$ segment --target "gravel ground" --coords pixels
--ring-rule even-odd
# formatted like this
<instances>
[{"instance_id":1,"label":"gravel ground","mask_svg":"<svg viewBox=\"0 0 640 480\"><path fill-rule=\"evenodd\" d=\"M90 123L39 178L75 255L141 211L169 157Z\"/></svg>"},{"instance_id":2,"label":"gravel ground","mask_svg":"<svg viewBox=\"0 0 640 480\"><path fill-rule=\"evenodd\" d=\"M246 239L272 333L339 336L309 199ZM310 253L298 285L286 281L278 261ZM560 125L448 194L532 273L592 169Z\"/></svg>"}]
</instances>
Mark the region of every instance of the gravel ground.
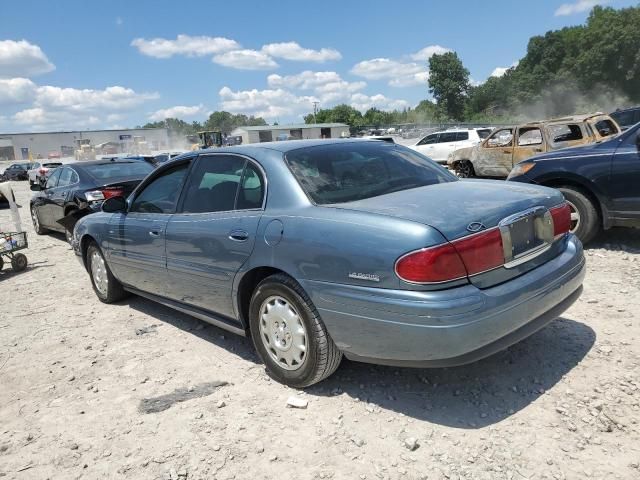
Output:
<instances>
[{"instance_id":1,"label":"gravel ground","mask_svg":"<svg viewBox=\"0 0 640 480\"><path fill-rule=\"evenodd\" d=\"M420 370L379 367L345 361L332 378L301 393L269 380L249 341L136 296L116 305L103 305L94 295L87 276L61 235L35 236L29 221L27 182L13 183L30 242L28 271L16 274L6 267L0 274L2 301L0 320L0 476L8 479L85 478L164 479L532 479L640 479L640 373L640 231L622 229L605 234L587 251L588 273L583 296L570 310L543 330L506 351L472 365L457 368ZM8 228L9 210L0 208L0 228ZM291 396L306 408L287 408Z\"/></svg>"}]
</instances>

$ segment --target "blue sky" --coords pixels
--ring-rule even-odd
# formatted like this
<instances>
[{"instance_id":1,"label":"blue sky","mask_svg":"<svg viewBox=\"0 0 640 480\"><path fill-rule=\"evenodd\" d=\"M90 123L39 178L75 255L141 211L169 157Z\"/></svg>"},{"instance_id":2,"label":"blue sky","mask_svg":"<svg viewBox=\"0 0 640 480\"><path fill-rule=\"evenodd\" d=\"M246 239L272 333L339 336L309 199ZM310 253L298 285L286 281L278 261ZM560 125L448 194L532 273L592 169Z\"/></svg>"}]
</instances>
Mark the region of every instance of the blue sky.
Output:
<instances>
[{"instance_id":1,"label":"blue sky","mask_svg":"<svg viewBox=\"0 0 640 480\"><path fill-rule=\"evenodd\" d=\"M83 128L117 128L141 124L169 115L189 120L203 120L213 109L260 115L272 122L298 121L312 109L312 101L319 101L322 109L344 102L362 110L374 106L385 110L413 106L428 96L426 81L428 54L456 50L476 83L485 81L496 69L508 67L524 55L529 37L584 22L593 4L607 4L617 8L638 3L624 0L544 0L530 3L496 0L489 2L463 1L304 1L244 2L182 1L24 1L3 3L0 36L0 132L37 131Z\"/></svg>"}]
</instances>

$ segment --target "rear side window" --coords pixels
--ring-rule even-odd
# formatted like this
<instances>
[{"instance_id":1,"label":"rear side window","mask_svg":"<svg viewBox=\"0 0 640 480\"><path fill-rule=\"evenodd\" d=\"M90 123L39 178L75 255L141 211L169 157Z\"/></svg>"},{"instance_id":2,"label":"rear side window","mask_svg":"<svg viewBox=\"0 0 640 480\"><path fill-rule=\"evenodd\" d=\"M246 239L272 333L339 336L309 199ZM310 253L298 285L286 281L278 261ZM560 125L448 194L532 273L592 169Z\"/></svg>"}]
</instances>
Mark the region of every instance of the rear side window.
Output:
<instances>
[{"instance_id":1,"label":"rear side window","mask_svg":"<svg viewBox=\"0 0 640 480\"><path fill-rule=\"evenodd\" d=\"M72 180L74 172L69 168L63 168L61 171L60 177L57 186L60 187L71 185L73 183Z\"/></svg>"},{"instance_id":2,"label":"rear side window","mask_svg":"<svg viewBox=\"0 0 640 480\"><path fill-rule=\"evenodd\" d=\"M188 162L177 166L164 172L147 184L134 200L130 210L131 212L148 213L161 213L168 214L174 212L182 187L188 166Z\"/></svg>"},{"instance_id":3,"label":"rear side window","mask_svg":"<svg viewBox=\"0 0 640 480\"><path fill-rule=\"evenodd\" d=\"M434 144L438 142L438 134L431 134L422 139L417 145L419 146L421 145Z\"/></svg>"},{"instance_id":4,"label":"rear side window","mask_svg":"<svg viewBox=\"0 0 640 480\"><path fill-rule=\"evenodd\" d=\"M520 128L518 134L518 146L525 146L538 145L542 144L542 134L540 128Z\"/></svg>"},{"instance_id":5,"label":"rear side window","mask_svg":"<svg viewBox=\"0 0 640 480\"><path fill-rule=\"evenodd\" d=\"M594 124L595 129L597 130L600 136L604 137L612 135L619 133L617 128L611 120L607 119L604 119L599 121Z\"/></svg>"},{"instance_id":6,"label":"rear side window","mask_svg":"<svg viewBox=\"0 0 640 480\"><path fill-rule=\"evenodd\" d=\"M457 132L456 134L455 141L464 141L469 139L469 133L467 132Z\"/></svg>"},{"instance_id":7,"label":"rear side window","mask_svg":"<svg viewBox=\"0 0 640 480\"><path fill-rule=\"evenodd\" d=\"M57 185L59 177L60 177L61 171L60 169L56 169L56 171L51 175L47 181L46 186L47 189L53 188Z\"/></svg>"},{"instance_id":8,"label":"rear side window","mask_svg":"<svg viewBox=\"0 0 640 480\"><path fill-rule=\"evenodd\" d=\"M440 138L438 143L445 143L452 142L456 141L457 137L457 133L455 132L447 132L440 134ZM467 139L468 137L468 132L467 134Z\"/></svg>"},{"instance_id":9,"label":"rear side window","mask_svg":"<svg viewBox=\"0 0 640 480\"><path fill-rule=\"evenodd\" d=\"M558 143L579 140L583 139L583 135L582 130L578 124L564 124L562 125L553 125L549 127L549 131L552 143Z\"/></svg>"},{"instance_id":10,"label":"rear side window","mask_svg":"<svg viewBox=\"0 0 640 480\"><path fill-rule=\"evenodd\" d=\"M408 149L384 142L334 144L294 150L286 154L286 160L295 178L312 201L319 205L341 203L360 200L399 191L435 184L457 181L457 177L421 155Z\"/></svg>"}]
</instances>

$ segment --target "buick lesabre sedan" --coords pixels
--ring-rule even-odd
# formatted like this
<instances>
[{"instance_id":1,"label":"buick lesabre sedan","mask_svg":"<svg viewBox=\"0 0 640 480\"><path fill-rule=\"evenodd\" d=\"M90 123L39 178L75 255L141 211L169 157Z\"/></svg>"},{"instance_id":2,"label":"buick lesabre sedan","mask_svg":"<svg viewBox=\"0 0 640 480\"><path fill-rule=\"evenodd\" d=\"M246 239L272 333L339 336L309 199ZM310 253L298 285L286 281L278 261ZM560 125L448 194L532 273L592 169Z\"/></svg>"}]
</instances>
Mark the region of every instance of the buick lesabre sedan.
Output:
<instances>
[{"instance_id":1,"label":"buick lesabre sedan","mask_svg":"<svg viewBox=\"0 0 640 480\"><path fill-rule=\"evenodd\" d=\"M75 227L73 245L101 302L116 302L129 293L141 295L241 335L249 335L272 377L295 388L317 383L335 371L343 355L352 360L400 366L439 367L464 364L486 357L532 334L566 310L581 294L585 265L581 242L569 231L571 213L561 193L550 188L482 180L461 180L419 153L393 143L345 139L267 143L188 153L162 165L147 177L128 198L114 197L104 201L102 212L82 218Z\"/></svg>"}]
</instances>

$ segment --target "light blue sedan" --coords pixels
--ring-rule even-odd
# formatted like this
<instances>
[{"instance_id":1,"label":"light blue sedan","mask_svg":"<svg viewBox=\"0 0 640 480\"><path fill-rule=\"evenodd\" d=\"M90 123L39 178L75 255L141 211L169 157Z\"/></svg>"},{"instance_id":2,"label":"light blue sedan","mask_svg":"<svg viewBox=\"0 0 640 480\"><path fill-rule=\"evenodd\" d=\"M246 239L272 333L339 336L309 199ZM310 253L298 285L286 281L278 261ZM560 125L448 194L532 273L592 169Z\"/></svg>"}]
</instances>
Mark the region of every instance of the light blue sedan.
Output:
<instances>
[{"instance_id":1,"label":"light blue sedan","mask_svg":"<svg viewBox=\"0 0 640 480\"><path fill-rule=\"evenodd\" d=\"M483 180L461 180L429 159L405 147L377 140L340 140L273 142L188 153L164 164L148 176L128 198L114 197L104 201L102 212L82 218L76 225L73 244L101 302L119 302L128 292L146 297L241 335L250 335L271 376L292 387L306 387L333 374L343 356L358 361L401 366L440 367L464 364L488 356L532 334L566 310L581 295L585 264L581 242L569 232L570 211L561 194L549 188Z\"/></svg>"}]
</instances>

